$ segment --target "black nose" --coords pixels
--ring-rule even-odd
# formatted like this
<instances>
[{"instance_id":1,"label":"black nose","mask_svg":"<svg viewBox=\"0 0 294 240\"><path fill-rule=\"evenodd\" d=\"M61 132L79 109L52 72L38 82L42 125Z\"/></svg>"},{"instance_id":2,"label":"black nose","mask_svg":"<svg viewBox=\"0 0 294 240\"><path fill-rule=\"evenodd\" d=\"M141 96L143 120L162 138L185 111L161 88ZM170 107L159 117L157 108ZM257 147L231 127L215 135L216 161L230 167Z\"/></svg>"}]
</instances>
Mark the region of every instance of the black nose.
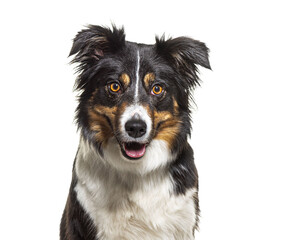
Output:
<instances>
[{"instance_id":1,"label":"black nose","mask_svg":"<svg viewBox=\"0 0 294 240\"><path fill-rule=\"evenodd\" d=\"M139 119L132 119L128 121L127 121L125 125L125 129L129 136L130 136L134 138L138 138L142 136L146 133L146 130L147 126L145 122Z\"/></svg>"}]
</instances>

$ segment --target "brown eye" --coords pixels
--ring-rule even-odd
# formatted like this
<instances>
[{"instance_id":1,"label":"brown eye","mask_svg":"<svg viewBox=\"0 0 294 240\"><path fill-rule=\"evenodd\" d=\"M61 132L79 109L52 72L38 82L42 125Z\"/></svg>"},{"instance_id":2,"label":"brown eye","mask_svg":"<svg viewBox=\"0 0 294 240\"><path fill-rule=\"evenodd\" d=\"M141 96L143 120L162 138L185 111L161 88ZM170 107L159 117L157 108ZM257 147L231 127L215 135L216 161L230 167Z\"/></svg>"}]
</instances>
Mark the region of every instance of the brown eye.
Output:
<instances>
[{"instance_id":1,"label":"brown eye","mask_svg":"<svg viewBox=\"0 0 294 240\"><path fill-rule=\"evenodd\" d=\"M112 83L109 85L109 89L113 92L115 93L119 92L119 91L121 88L119 84L117 83Z\"/></svg>"},{"instance_id":2,"label":"brown eye","mask_svg":"<svg viewBox=\"0 0 294 240\"><path fill-rule=\"evenodd\" d=\"M163 88L159 85L155 85L152 89L151 94L155 95L159 95L163 92Z\"/></svg>"}]
</instances>

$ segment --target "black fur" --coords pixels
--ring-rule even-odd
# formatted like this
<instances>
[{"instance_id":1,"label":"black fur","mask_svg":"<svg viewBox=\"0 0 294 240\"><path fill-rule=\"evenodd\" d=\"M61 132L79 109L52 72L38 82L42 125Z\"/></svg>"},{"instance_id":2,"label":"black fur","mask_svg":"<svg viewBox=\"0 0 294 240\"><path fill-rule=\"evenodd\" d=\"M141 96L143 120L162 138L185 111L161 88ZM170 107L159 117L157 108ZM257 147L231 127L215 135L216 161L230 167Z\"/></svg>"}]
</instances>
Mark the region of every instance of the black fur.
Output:
<instances>
[{"instance_id":1,"label":"black fur","mask_svg":"<svg viewBox=\"0 0 294 240\"><path fill-rule=\"evenodd\" d=\"M96 240L97 230L93 225L92 221L88 215L84 210L80 204L77 199L76 192L73 190L77 183L77 180L75 174L75 170L73 170L73 174L72 181L67 201L62 217L60 228L60 240Z\"/></svg>"},{"instance_id":2,"label":"black fur","mask_svg":"<svg viewBox=\"0 0 294 240\"><path fill-rule=\"evenodd\" d=\"M198 188L198 174L194 163L193 152L187 141L191 133L191 119L189 101L191 97L191 91L199 82L197 65L210 69L210 64L208 58L208 49L204 43L185 37L164 40L164 36L160 38L156 37L155 45L138 44L126 41L124 29L118 29L114 25L112 29L91 25L77 34L70 52L70 56L74 55L72 62L78 64L77 69L79 73L76 83L76 89L80 91L79 102L76 112L76 120L83 137L95 147L103 155L102 142L97 141L94 137L95 133L89 126L89 109L93 103L109 107L121 107L124 102L130 102L134 94L134 88L130 87L119 97L115 97L105 91L105 86L112 81L117 81L121 73L128 72L131 78L135 78L134 70L136 63L136 54L139 48L141 59L141 66L140 73L145 74L152 71L156 76L156 83L160 83L166 89L166 95L160 98L151 97L148 89L140 92L140 102L149 106L152 111L166 111L174 114L173 97L178 105L178 117L180 121L179 131L173 142L171 150L178 158L170 164L169 171L175 184L174 189L175 194L179 195L194 187ZM74 172L70 192L60 226L60 240L88 240L95 239L97 232L90 219L76 199L76 194L74 190L76 183L75 170ZM112 123L109 118L108 121L113 131L117 126L117 122ZM195 206L199 214L198 195L195 195ZM153 131L152 137L156 136L159 127ZM120 142L120 135L115 130L115 136ZM140 88L144 88L143 84Z\"/></svg>"},{"instance_id":3,"label":"black fur","mask_svg":"<svg viewBox=\"0 0 294 240\"><path fill-rule=\"evenodd\" d=\"M175 193L178 194L185 194L186 190L191 188L196 187L196 188L198 192L198 173L194 162L193 151L190 145L186 144L183 149L181 153L178 157L170 166L169 170L174 182L175 182L174 189ZM199 201L198 194L194 195L195 201L195 206L197 214L196 219L196 224L195 228L198 228L198 222L200 214Z\"/></svg>"}]
</instances>

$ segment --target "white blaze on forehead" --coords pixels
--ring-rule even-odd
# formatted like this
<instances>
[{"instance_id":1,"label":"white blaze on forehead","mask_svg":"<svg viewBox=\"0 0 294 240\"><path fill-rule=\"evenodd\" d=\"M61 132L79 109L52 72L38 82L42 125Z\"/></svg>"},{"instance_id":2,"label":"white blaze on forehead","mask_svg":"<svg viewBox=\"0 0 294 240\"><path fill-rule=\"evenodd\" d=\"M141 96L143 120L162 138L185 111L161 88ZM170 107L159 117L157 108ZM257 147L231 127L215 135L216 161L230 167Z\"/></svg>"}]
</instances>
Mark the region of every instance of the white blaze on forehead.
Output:
<instances>
[{"instance_id":1,"label":"white blaze on forehead","mask_svg":"<svg viewBox=\"0 0 294 240\"><path fill-rule=\"evenodd\" d=\"M136 80L135 85L136 83L135 88L135 94L134 99L136 104L138 101L138 97L139 93L138 95L139 89L139 78L140 62L140 54L138 49L137 51L137 56L136 71Z\"/></svg>"},{"instance_id":2,"label":"white blaze on forehead","mask_svg":"<svg viewBox=\"0 0 294 240\"><path fill-rule=\"evenodd\" d=\"M150 134L152 127L152 120L147 111L142 105L135 104L127 107L122 115L120 119L120 128L123 137L126 142L134 141L135 140L139 142L143 142L147 140ZM126 131L125 130L125 126L126 122L130 120L130 119L134 118L142 120L146 123L147 128L146 129L146 134L139 138L133 139L135 138L130 137Z\"/></svg>"}]
</instances>

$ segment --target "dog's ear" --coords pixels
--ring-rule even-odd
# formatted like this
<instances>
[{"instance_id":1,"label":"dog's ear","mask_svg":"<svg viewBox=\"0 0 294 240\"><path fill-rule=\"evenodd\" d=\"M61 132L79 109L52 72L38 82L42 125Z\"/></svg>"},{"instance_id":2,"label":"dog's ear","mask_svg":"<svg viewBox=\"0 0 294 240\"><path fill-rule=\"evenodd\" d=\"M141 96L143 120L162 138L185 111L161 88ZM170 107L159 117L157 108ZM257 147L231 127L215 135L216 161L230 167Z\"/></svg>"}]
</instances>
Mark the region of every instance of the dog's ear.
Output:
<instances>
[{"instance_id":1,"label":"dog's ear","mask_svg":"<svg viewBox=\"0 0 294 240\"><path fill-rule=\"evenodd\" d=\"M200 83L196 73L198 69L196 65L199 65L206 68L211 69L209 61L209 50L204 43L187 37L180 37L172 39L172 38L165 40L164 34L161 38L156 37L156 49L158 54L162 56L176 68L178 72L185 76L185 77L188 82L188 86L192 87Z\"/></svg>"},{"instance_id":2,"label":"dog's ear","mask_svg":"<svg viewBox=\"0 0 294 240\"><path fill-rule=\"evenodd\" d=\"M73 41L73 45L71 50L69 56L76 54L72 62L76 62L84 65L94 63L99 60L104 56L109 53L114 53L124 46L125 42L125 34L123 28L119 29L112 25L113 29L108 28L94 25L89 25L87 28L79 32L76 36Z\"/></svg>"}]
</instances>

